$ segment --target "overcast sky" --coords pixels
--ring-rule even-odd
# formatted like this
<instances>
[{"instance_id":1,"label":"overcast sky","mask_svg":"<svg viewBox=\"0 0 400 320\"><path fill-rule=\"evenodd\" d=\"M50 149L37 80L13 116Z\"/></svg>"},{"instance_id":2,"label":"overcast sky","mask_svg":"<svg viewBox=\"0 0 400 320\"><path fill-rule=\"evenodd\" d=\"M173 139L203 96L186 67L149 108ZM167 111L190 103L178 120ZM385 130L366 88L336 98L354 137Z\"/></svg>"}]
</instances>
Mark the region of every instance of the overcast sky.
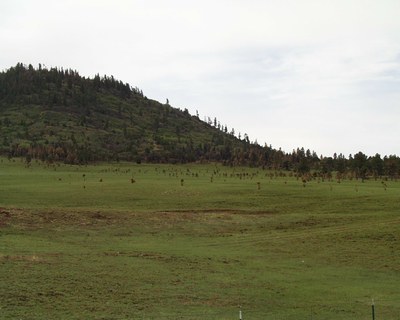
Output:
<instances>
[{"instance_id":1,"label":"overcast sky","mask_svg":"<svg viewBox=\"0 0 400 320\"><path fill-rule=\"evenodd\" d=\"M197 109L202 119L206 116L217 119L241 134L247 133L252 140L291 152L293 148L302 147L330 157L335 152L347 155L361 151L369 155L400 154L400 0L235 0L134 0L130 1L68 0L0 0L0 69L4 70L20 62L37 66L39 62L49 67L75 68L81 75L93 77L96 73L111 75L143 90L147 97L165 102L168 97L171 106L188 109L194 115Z\"/></svg>"}]
</instances>

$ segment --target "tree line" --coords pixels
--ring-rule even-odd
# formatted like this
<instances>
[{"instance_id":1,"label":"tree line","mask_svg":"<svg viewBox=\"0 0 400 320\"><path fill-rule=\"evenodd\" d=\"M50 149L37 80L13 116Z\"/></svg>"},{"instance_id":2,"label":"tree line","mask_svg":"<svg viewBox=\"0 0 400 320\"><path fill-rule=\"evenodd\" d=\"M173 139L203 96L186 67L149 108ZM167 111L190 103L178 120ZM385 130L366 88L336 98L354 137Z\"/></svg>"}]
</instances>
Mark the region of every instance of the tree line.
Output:
<instances>
[{"instance_id":1,"label":"tree line","mask_svg":"<svg viewBox=\"0 0 400 320\"><path fill-rule=\"evenodd\" d=\"M97 102L97 93L101 90L107 90L112 92L117 96L126 99L131 97L131 95L138 95L143 96L143 92L140 89L131 87L128 83L116 80L113 76L100 76L96 74L93 79L86 78L80 75L76 70L59 68L56 67L48 69L39 64L37 70L30 64L27 66L19 62L15 67L11 67L5 72L0 72L0 100L4 103L14 103L35 104L48 106L59 105L84 107Z\"/></svg>"}]
</instances>

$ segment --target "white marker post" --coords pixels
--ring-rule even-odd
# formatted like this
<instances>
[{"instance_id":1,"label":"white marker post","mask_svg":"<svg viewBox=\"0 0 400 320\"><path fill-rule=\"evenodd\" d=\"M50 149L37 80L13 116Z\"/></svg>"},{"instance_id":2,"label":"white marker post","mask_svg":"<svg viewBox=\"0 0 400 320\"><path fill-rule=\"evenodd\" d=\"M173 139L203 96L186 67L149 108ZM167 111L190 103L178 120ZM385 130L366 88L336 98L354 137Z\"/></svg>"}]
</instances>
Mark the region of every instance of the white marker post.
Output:
<instances>
[{"instance_id":1,"label":"white marker post","mask_svg":"<svg viewBox=\"0 0 400 320\"><path fill-rule=\"evenodd\" d=\"M240 307L239 305L240 310L239 311L239 320L243 320L242 315L241 305Z\"/></svg>"},{"instance_id":2,"label":"white marker post","mask_svg":"<svg viewBox=\"0 0 400 320\"><path fill-rule=\"evenodd\" d=\"M372 308L372 320L375 320L375 312L374 299L372 299L372 306L371 304Z\"/></svg>"}]
</instances>

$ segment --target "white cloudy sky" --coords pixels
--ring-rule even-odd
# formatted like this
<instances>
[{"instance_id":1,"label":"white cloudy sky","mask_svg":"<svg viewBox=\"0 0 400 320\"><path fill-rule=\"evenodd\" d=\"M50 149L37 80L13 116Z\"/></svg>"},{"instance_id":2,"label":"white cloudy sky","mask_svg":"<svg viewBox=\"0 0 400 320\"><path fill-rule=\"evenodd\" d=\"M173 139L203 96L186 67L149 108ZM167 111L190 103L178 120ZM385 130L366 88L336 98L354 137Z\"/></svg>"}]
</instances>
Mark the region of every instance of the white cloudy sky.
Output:
<instances>
[{"instance_id":1,"label":"white cloudy sky","mask_svg":"<svg viewBox=\"0 0 400 320\"><path fill-rule=\"evenodd\" d=\"M19 62L76 69L84 76L93 76L97 73L111 75L143 90L146 96L164 102L168 98L173 107L186 108L194 115L198 109L201 118L208 116L217 119L261 144L266 143L289 152L298 147L308 148L324 155L331 155L335 152L347 155L362 151L368 154L400 154L400 0L201 0L115 0L111 1L91 0L0 0L0 69L4 70Z\"/></svg>"}]
</instances>

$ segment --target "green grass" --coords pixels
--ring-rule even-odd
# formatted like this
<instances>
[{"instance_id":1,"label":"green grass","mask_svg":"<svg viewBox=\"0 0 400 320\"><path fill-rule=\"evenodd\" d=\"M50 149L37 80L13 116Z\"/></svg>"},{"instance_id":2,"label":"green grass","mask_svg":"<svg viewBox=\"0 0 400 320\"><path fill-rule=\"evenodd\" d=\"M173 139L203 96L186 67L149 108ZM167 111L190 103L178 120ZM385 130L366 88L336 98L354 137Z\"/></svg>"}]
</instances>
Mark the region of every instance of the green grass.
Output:
<instances>
[{"instance_id":1,"label":"green grass","mask_svg":"<svg viewBox=\"0 0 400 320\"><path fill-rule=\"evenodd\" d=\"M238 319L240 304L246 319L371 319L371 298L375 299L377 319L400 319L400 292L398 288L400 276L400 183L388 180L386 191L380 181L311 181L305 186L293 177L270 177L271 173L258 169L234 168L212 165L191 165L183 166L161 165L104 164L90 166L44 166L35 162L28 168L19 160L0 160L0 319Z\"/></svg>"}]
</instances>

